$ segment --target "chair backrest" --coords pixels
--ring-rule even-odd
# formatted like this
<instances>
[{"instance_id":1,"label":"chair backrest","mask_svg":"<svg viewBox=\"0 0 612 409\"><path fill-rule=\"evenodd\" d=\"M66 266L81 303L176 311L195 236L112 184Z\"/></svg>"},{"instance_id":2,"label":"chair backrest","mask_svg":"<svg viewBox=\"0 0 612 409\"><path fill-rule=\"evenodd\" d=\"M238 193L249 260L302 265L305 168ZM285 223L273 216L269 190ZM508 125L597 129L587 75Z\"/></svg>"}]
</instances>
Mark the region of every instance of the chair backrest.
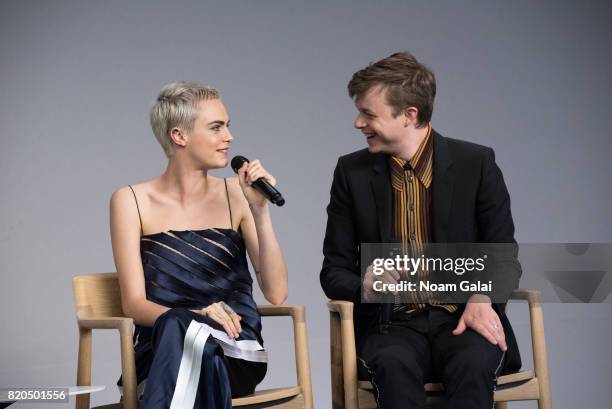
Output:
<instances>
[{"instance_id":1,"label":"chair backrest","mask_svg":"<svg viewBox=\"0 0 612 409\"><path fill-rule=\"evenodd\" d=\"M73 291L75 303L77 310L77 317L80 319L110 317L125 317L122 309L119 283L118 278L116 273L96 273L92 274L75 276L73 279Z\"/></svg>"}]
</instances>

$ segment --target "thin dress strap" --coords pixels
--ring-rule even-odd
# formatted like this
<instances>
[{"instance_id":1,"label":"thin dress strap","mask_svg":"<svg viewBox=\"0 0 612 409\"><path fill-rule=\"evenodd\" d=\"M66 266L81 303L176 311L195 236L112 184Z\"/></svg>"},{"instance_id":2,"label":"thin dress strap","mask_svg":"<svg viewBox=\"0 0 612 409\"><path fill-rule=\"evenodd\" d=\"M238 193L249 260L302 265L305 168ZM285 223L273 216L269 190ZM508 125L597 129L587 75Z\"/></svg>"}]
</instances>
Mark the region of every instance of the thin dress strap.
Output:
<instances>
[{"instance_id":1,"label":"thin dress strap","mask_svg":"<svg viewBox=\"0 0 612 409\"><path fill-rule=\"evenodd\" d=\"M138 203L134 190L131 185L128 185L132 192L133 193L136 204L139 217L140 224L140 228L141 236L144 235L143 232L143 228L141 216Z\"/></svg>"},{"instance_id":2,"label":"thin dress strap","mask_svg":"<svg viewBox=\"0 0 612 409\"><path fill-rule=\"evenodd\" d=\"M228 205L230 220L230 228L233 229L233 225L232 214L231 206L227 184L227 180L228 179L224 178L225 187Z\"/></svg>"}]
</instances>

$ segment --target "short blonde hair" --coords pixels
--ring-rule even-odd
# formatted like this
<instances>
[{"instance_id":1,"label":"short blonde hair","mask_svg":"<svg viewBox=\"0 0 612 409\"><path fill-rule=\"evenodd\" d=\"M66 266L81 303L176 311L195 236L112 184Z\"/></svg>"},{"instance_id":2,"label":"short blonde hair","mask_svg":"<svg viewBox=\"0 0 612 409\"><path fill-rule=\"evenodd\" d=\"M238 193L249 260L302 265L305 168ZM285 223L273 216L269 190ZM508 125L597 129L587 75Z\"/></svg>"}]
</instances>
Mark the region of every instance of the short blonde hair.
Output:
<instances>
[{"instance_id":1,"label":"short blonde hair","mask_svg":"<svg viewBox=\"0 0 612 409\"><path fill-rule=\"evenodd\" d=\"M220 93L213 87L190 82L181 81L165 85L161 90L150 112L150 121L153 132L156 138L162 147L167 157L172 156L174 149L174 145L170 135L173 128L180 128L185 131L192 131L197 115L197 108L200 101L205 100L220 99Z\"/></svg>"}]
</instances>

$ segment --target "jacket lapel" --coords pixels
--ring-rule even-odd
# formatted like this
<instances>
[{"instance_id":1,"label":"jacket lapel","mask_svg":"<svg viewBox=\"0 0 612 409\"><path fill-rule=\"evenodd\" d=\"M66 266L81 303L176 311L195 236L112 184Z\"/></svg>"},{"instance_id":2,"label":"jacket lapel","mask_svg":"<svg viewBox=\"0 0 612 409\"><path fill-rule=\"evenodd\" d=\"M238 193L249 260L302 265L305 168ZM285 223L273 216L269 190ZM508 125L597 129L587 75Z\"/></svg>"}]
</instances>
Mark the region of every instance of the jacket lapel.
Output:
<instances>
[{"instance_id":1,"label":"jacket lapel","mask_svg":"<svg viewBox=\"0 0 612 409\"><path fill-rule=\"evenodd\" d=\"M446 139L435 131L432 130L434 139L433 140L434 159L433 164L433 185L432 206L433 238L434 242L441 243L447 242L448 238L448 222L450 213L453 187L454 177L455 176L452 170L452 160Z\"/></svg>"},{"instance_id":2,"label":"jacket lapel","mask_svg":"<svg viewBox=\"0 0 612 409\"><path fill-rule=\"evenodd\" d=\"M376 206L376 214L378 223L380 238L381 242L392 242L391 220L392 216L392 199L391 184L388 163L388 156L383 154L375 154L371 156L371 186Z\"/></svg>"}]
</instances>

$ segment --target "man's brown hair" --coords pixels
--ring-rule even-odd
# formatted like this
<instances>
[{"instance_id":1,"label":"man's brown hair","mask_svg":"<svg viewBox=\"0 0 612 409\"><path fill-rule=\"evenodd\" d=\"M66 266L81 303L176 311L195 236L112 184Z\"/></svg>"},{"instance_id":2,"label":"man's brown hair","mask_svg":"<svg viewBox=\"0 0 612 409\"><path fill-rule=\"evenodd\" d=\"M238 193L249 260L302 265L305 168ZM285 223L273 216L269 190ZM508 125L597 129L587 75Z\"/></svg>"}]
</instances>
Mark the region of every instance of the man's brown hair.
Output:
<instances>
[{"instance_id":1,"label":"man's brown hair","mask_svg":"<svg viewBox=\"0 0 612 409\"><path fill-rule=\"evenodd\" d=\"M394 116L398 115L405 109L412 106L418 109L417 122L418 127L424 126L431 121L436 90L435 76L431 70L417 61L413 55L407 52L399 52L369 65L365 68L358 71L353 75L348 85L349 96L358 98L363 96L370 88L381 85L386 92L387 104L393 108Z\"/></svg>"}]
</instances>

